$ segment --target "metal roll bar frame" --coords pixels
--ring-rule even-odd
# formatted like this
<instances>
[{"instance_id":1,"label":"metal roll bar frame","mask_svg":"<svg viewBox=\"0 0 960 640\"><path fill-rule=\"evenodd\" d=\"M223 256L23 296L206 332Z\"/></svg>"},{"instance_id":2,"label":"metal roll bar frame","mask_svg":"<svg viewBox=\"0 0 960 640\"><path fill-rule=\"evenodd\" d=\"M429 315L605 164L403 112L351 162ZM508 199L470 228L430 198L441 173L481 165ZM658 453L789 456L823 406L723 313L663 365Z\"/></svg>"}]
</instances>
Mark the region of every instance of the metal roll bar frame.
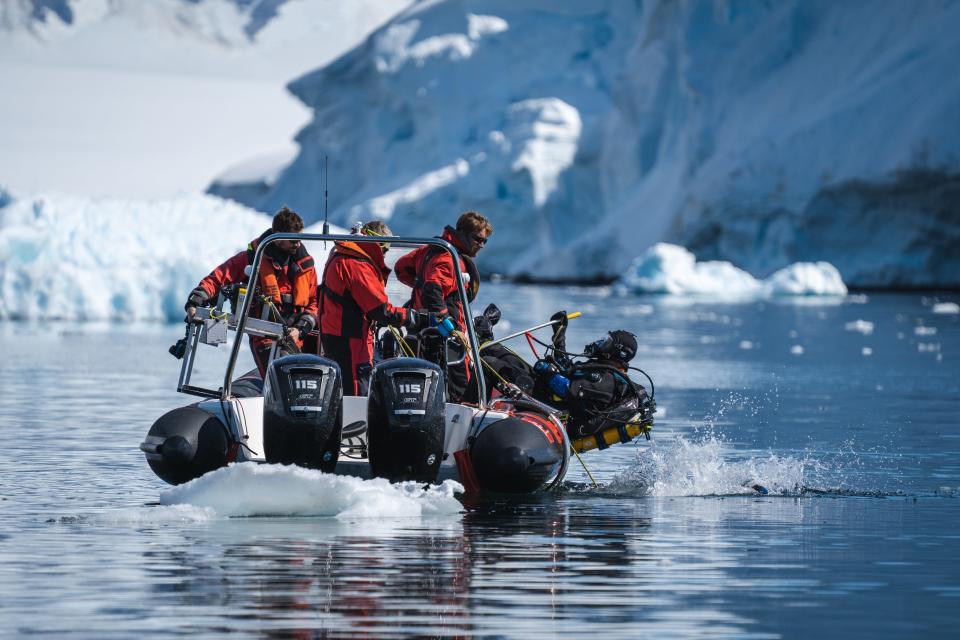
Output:
<instances>
[{"instance_id":1,"label":"metal roll bar frame","mask_svg":"<svg viewBox=\"0 0 960 640\"><path fill-rule=\"evenodd\" d=\"M463 281L463 273L460 267L459 253L453 245L441 238L403 238L392 236L341 235L308 233L274 233L263 239L258 245L252 262L248 288L250 292L245 298L243 308L238 310L239 316L236 326L237 339L233 343L220 396L223 401L231 397L232 377L245 331L246 323L254 296L253 292L258 281L259 269L266 247L275 242L283 240L335 242L340 241L363 243L387 243L394 245L415 247L425 245L437 246L444 250L451 256L456 276L457 289L463 306L464 318L470 345L476 382L479 388L478 399L479 409L487 409L485 380L480 369L480 347L473 327L472 316Z\"/></svg>"}]
</instances>

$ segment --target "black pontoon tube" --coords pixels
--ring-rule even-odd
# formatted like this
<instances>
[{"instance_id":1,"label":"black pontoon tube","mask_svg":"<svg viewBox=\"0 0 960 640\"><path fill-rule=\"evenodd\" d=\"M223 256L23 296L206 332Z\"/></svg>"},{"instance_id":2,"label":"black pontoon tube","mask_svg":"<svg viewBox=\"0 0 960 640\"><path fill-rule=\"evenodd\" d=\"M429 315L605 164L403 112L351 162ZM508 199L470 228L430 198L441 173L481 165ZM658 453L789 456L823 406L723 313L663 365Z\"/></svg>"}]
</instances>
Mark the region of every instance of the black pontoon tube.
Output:
<instances>
[{"instance_id":1,"label":"black pontoon tube","mask_svg":"<svg viewBox=\"0 0 960 640\"><path fill-rule=\"evenodd\" d=\"M466 326L474 361L476 383L479 387L478 402L480 410L486 409L486 391L484 377L480 368L480 348L473 326L472 315L463 282L463 273L460 268L459 255L455 247L448 242L439 238L422 238L404 239L393 236L375 236L321 234L309 233L274 233L263 239L258 245L255 253L249 278L250 294L245 297L243 308L238 310L239 318L236 327L237 338L233 343L220 398L226 401L231 395L232 377L241 346L249 310L254 297L252 294L258 281L259 269L265 249L272 243L280 240L313 241L389 243L393 245L416 247L423 245L433 245L445 250L451 255L456 276L457 287L464 313L464 322Z\"/></svg>"}]
</instances>

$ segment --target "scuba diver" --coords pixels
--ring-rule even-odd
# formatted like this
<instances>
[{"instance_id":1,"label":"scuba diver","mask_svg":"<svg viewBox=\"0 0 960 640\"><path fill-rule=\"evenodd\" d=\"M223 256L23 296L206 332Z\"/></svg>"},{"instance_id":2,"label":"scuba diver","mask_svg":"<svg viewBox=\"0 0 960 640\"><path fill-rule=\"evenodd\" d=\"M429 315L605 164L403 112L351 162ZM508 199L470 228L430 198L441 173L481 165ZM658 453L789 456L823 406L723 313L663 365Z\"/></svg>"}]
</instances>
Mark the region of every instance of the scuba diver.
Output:
<instances>
[{"instance_id":1,"label":"scuba diver","mask_svg":"<svg viewBox=\"0 0 960 640\"><path fill-rule=\"evenodd\" d=\"M595 435L609 428L627 425L639 413L641 422L652 418L656 406L643 386L631 380L628 375L629 363L637 352L637 341L635 335L625 330L616 330L585 346L582 355L585 359L572 359L562 346L553 348L553 352L535 363L533 368L536 378L534 397L568 412L567 433L574 439Z\"/></svg>"},{"instance_id":2,"label":"scuba diver","mask_svg":"<svg viewBox=\"0 0 960 640\"><path fill-rule=\"evenodd\" d=\"M267 246L259 271L259 281L256 286L257 295L251 305L251 316L261 316L284 325L285 335L280 341L278 355L297 353L302 349L304 336L316 327L317 309L316 295L317 279L313 260L299 240L279 240ZM271 228L249 243L246 250L238 253L217 267L193 289L184 307L187 314L186 323L193 321L198 307L207 305L216 299L221 290L231 285L248 283L249 276L246 270L252 263L259 243L273 233L301 233L304 227L303 218L285 206L273 218ZM275 342L272 338L250 335L250 345L261 379L265 373L269 357Z\"/></svg>"},{"instance_id":3,"label":"scuba diver","mask_svg":"<svg viewBox=\"0 0 960 640\"><path fill-rule=\"evenodd\" d=\"M567 413L566 429L572 440L594 435L613 427L621 427L630 423L651 421L656 403L643 386L631 380L628 374L629 369L641 370L628 366L638 350L635 335L625 330L610 331L606 336L585 346L582 354L573 354L567 351L565 335L568 319L566 311L560 311L551 317L554 333L550 344L542 343L549 349L532 367L515 353L501 344L492 344L481 348L487 380L501 392L510 395L526 395ZM492 324L486 311L474 319L478 335L487 326ZM491 330L481 342L492 340Z\"/></svg>"}]
</instances>

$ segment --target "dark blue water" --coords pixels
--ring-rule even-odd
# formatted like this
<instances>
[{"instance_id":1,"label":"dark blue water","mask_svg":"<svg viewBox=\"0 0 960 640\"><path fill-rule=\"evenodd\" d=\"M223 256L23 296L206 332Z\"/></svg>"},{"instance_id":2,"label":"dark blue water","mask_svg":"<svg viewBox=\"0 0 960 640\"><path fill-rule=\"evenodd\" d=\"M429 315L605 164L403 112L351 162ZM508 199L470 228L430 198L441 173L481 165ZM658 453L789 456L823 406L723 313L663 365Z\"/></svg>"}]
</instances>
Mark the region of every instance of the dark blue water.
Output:
<instances>
[{"instance_id":1,"label":"dark blue water","mask_svg":"<svg viewBox=\"0 0 960 640\"><path fill-rule=\"evenodd\" d=\"M173 392L178 365L165 351L182 330L177 326L0 325L0 637L42 634L93 638L147 636L403 637L408 636L603 637L955 637L960 617L960 336L957 315L933 313L932 300L916 295L877 294L834 303L732 303L611 296L607 290L530 287L486 283L477 303L499 302L513 330L541 321L560 308L585 313L570 325L568 345L576 348L615 327L636 332L643 347L635 362L653 377L660 408L653 439L584 455L599 488L576 463L561 493L531 499L468 499L458 515L396 518L232 518L181 516L153 504L167 487L151 474L136 446L155 417L190 400ZM220 371L213 361L198 374L214 384ZM741 485L759 481L772 491L764 498Z\"/></svg>"}]
</instances>

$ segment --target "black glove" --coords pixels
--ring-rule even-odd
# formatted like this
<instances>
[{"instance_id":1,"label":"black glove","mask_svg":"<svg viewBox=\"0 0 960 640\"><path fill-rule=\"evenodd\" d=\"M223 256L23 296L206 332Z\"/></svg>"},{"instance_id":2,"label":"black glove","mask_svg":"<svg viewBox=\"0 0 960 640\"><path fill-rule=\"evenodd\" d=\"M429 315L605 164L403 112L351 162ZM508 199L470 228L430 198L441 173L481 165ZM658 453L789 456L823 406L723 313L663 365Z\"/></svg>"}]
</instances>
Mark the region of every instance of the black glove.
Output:
<instances>
[{"instance_id":1,"label":"black glove","mask_svg":"<svg viewBox=\"0 0 960 640\"><path fill-rule=\"evenodd\" d=\"M198 288L193 290L184 306L185 311L188 311L192 307L196 308L204 305L209 298L205 290Z\"/></svg>"},{"instance_id":2,"label":"black glove","mask_svg":"<svg viewBox=\"0 0 960 640\"><path fill-rule=\"evenodd\" d=\"M497 324L501 318L501 311L494 303L490 303L483 312L483 316L488 320L491 327Z\"/></svg>"},{"instance_id":3,"label":"black glove","mask_svg":"<svg viewBox=\"0 0 960 640\"><path fill-rule=\"evenodd\" d=\"M302 338L315 328L315 320L313 316L309 314L303 314L292 327L299 330Z\"/></svg>"},{"instance_id":4,"label":"black glove","mask_svg":"<svg viewBox=\"0 0 960 640\"><path fill-rule=\"evenodd\" d=\"M479 342L482 343L492 340L494 336L493 331L493 324L487 316L483 315L474 317L474 328Z\"/></svg>"},{"instance_id":5,"label":"black glove","mask_svg":"<svg viewBox=\"0 0 960 640\"><path fill-rule=\"evenodd\" d=\"M554 322L553 327L553 331L552 342L555 348L565 352L565 332L569 322L566 310L561 310L551 316L550 320Z\"/></svg>"},{"instance_id":6,"label":"black glove","mask_svg":"<svg viewBox=\"0 0 960 640\"><path fill-rule=\"evenodd\" d=\"M406 318L403 324L404 328L411 332L416 332L428 327L431 326L429 311L412 309L407 308Z\"/></svg>"}]
</instances>

